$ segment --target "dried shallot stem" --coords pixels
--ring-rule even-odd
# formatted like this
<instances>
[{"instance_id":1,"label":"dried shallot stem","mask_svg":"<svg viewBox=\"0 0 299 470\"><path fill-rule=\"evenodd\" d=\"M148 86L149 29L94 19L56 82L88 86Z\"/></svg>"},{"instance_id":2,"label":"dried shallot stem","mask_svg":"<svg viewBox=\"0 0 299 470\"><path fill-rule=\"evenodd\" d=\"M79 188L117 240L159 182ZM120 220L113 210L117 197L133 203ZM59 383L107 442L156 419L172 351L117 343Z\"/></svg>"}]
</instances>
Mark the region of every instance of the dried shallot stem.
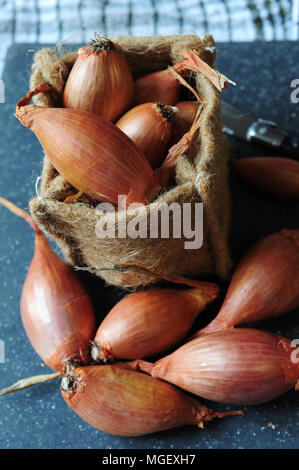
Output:
<instances>
[{"instance_id":1,"label":"dried shallot stem","mask_svg":"<svg viewBox=\"0 0 299 470\"><path fill-rule=\"evenodd\" d=\"M33 229L37 235L38 234L41 233L39 229L33 221L32 218L28 213L21 209L17 206L4 198L0 197L0 204L7 208L8 210L19 217L23 218Z\"/></svg>"},{"instance_id":2,"label":"dried shallot stem","mask_svg":"<svg viewBox=\"0 0 299 470\"><path fill-rule=\"evenodd\" d=\"M48 374L44 374L21 379L12 385L1 390L0 391L0 396L8 395L8 394L23 390L32 386L52 380L59 377L63 375L63 373L59 372L55 372L57 373Z\"/></svg>"},{"instance_id":3,"label":"dried shallot stem","mask_svg":"<svg viewBox=\"0 0 299 470\"><path fill-rule=\"evenodd\" d=\"M25 96L20 99L17 104L17 109L21 108L21 107L29 105L31 101L32 97L40 93L48 93L53 95L58 96L58 93L54 88L47 84L41 84L33 90L28 92Z\"/></svg>"}]
</instances>

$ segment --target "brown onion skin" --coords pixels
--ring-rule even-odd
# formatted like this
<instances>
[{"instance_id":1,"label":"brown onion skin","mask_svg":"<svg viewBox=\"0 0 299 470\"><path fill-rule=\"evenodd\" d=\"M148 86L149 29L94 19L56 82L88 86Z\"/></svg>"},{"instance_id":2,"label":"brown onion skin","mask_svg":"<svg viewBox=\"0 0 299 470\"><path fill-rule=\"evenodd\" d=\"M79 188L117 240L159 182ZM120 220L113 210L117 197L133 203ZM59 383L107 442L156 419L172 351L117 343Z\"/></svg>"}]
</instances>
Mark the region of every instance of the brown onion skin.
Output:
<instances>
[{"instance_id":1,"label":"brown onion skin","mask_svg":"<svg viewBox=\"0 0 299 470\"><path fill-rule=\"evenodd\" d=\"M99 360L130 359L137 359L152 356L163 353L183 339L191 327L198 314L211 302L216 298L219 288L216 284L203 283L203 289L149 289L130 294L115 305L102 322L95 336L93 350L97 357L92 354L93 358Z\"/></svg>"},{"instance_id":2,"label":"brown onion skin","mask_svg":"<svg viewBox=\"0 0 299 470\"><path fill-rule=\"evenodd\" d=\"M188 101L183 101L175 104L177 110L172 120L172 133L170 141L169 146L170 147L176 144L190 128L195 119L199 104L198 102Z\"/></svg>"},{"instance_id":3,"label":"brown onion skin","mask_svg":"<svg viewBox=\"0 0 299 470\"><path fill-rule=\"evenodd\" d=\"M162 379L196 395L218 402L236 405L251 405L267 402L279 396L295 386L299 378L299 363L292 362L291 355L295 348L291 346L291 341L278 335L259 330L242 328L212 333L193 340L187 343L173 353L152 364L140 361L140 369L150 373L154 377Z\"/></svg>"},{"instance_id":4,"label":"brown onion skin","mask_svg":"<svg viewBox=\"0 0 299 470\"><path fill-rule=\"evenodd\" d=\"M105 38L108 43L113 45L111 49L96 50L93 45L88 45L78 50L78 56L73 66L65 86L63 97L63 101L64 107L91 112L113 122L128 108L133 94L133 79L129 68L124 57L120 51L120 47L114 44L109 40Z\"/></svg>"},{"instance_id":5,"label":"brown onion skin","mask_svg":"<svg viewBox=\"0 0 299 470\"><path fill-rule=\"evenodd\" d=\"M166 154L167 148L170 140L172 128L172 124L171 124L173 117L166 118L157 103L145 103L131 109L126 113L117 121L116 126L132 139L141 152L145 155L154 170L161 165Z\"/></svg>"},{"instance_id":6,"label":"brown onion skin","mask_svg":"<svg viewBox=\"0 0 299 470\"><path fill-rule=\"evenodd\" d=\"M105 366L90 366L75 369L72 373L75 378L75 390L66 391L61 387L62 395L68 406L93 427L110 434L122 436L137 436L165 430L188 424L203 427L204 421L209 421L215 417L223 417L230 414L240 414L239 412L215 413L181 391L171 385L136 371L117 366L103 365Z\"/></svg>"},{"instance_id":7,"label":"brown onion skin","mask_svg":"<svg viewBox=\"0 0 299 470\"><path fill-rule=\"evenodd\" d=\"M287 313L299 306L299 230L284 229L260 240L244 255L234 273L223 304L217 316L209 325L191 337L194 338L212 332L234 327L240 324L258 321Z\"/></svg>"},{"instance_id":8,"label":"brown onion skin","mask_svg":"<svg viewBox=\"0 0 299 470\"><path fill-rule=\"evenodd\" d=\"M16 115L23 125L30 128L36 135L54 167L70 184L93 199L118 205L118 194L127 195L127 203L138 202L145 203L159 186L157 178L144 155L140 152L136 146L124 133L111 123L94 114L70 109L50 108L32 105L17 107Z\"/></svg>"},{"instance_id":9,"label":"brown onion skin","mask_svg":"<svg viewBox=\"0 0 299 470\"><path fill-rule=\"evenodd\" d=\"M145 103L154 102L162 102L167 105L173 105L179 101L180 93L180 83L173 75L170 70L166 69L161 71L153 72L143 76L135 81L134 86L134 93L133 95L132 106L136 106Z\"/></svg>"},{"instance_id":10,"label":"brown onion skin","mask_svg":"<svg viewBox=\"0 0 299 470\"><path fill-rule=\"evenodd\" d=\"M93 305L89 296L69 266L64 262L51 250L45 237L37 229L35 243L35 252L22 290L21 301L21 310L22 320L28 337L33 347L48 366L57 371L63 371L66 361L75 361L86 364L89 360L89 346L94 334L96 327Z\"/></svg>"},{"instance_id":11,"label":"brown onion skin","mask_svg":"<svg viewBox=\"0 0 299 470\"><path fill-rule=\"evenodd\" d=\"M299 200L299 162L291 159L280 157L251 157L233 161L233 166L239 176L245 180L250 184L265 193L277 198Z\"/></svg>"}]
</instances>

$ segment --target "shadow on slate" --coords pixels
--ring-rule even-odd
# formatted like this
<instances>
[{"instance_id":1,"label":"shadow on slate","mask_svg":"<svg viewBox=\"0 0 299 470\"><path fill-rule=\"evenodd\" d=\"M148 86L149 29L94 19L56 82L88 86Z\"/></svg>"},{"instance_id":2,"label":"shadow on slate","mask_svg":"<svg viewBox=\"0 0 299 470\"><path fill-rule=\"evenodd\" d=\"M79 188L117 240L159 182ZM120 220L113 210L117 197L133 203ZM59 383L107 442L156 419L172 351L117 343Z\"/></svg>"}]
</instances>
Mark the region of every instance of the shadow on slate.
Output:
<instances>
[{"instance_id":1,"label":"shadow on slate","mask_svg":"<svg viewBox=\"0 0 299 470\"><path fill-rule=\"evenodd\" d=\"M107 435L92 428L73 413L65 404L59 393L59 380L43 385L1 398L0 425L4 431L0 435L0 448L114 448L173 449L234 448L298 448L298 416L296 391L291 391L274 401L258 406L244 407L245 416L212 421L202 430L189 426L138 438L126 438ZM299 44L287 42L218 44L217 68L237 83L237 87L231 87L223 92L223 98L229 102L260 117L276 121L282 128L291 134L298 135L299 105L290 103L291 81L298 76L298 66ZM24 332L19 313L19 301L22 287L33 253L33 232L25 223L0 207L1 215L0 246L0 279L1 283L0 338L5 341L6 363L0 365L0 388L4 387L23 377L51 371L46 367L41 368L41 362L29 343ZM11 47L8 52L3 78L6 92L6 103L0 105L0 118L2 133L2 144L0 148L0 194L24 208L28 207L28 201L34 194L34 183L41 170L42 150L35 136L13 117L16 103L28 90L32 52L41 46L21 44ZM233 257L236 263L246 250L261 237L283 228L298 228L299 203L275 200L251 188L239 179L231 169L230 176L233 216L230 244ZM124 295L124 291L112 286L106 287L102 281L88 274L80 272L79 276L91 294L97 311L99 322L116 302ZM249 325L278 333L292 339L299 338L298 310L281 317ZM235 139L230 139L233 157L272 155L278 154L266 148L250 145ZM227 285L223 282L220 298L199 316L193 331L207 324L216 314L225 295ZM234 408L204 400L200 401L220 412ZM267 424L274 423L275 429Z\"/></svg>"}]
</instances>

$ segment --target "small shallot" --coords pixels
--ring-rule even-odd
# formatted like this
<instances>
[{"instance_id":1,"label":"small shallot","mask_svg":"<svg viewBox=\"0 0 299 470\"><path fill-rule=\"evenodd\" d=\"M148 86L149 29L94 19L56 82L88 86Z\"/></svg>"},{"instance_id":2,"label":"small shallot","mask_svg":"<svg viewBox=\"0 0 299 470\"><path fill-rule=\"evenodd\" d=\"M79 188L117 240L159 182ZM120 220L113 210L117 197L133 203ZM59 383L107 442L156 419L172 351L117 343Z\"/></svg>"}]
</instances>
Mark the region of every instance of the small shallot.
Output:
<instances>
[{"instance_id":1,"label":"small shallot","mask_svg":"<svg viewBox=\"0 0 299 470\"><path fill-rule=\"evenodd\" d=\"M149 373L154 377L162 379L196 395L218 402L236 405L252 405L269 401L279 396L294 387L298 388L299 372L299 363L296 357L296 351L291 341L275 334L260 330L241 328L212 333L190 341L169 355L152 364L142 360L138 361L139 369Z\"/></svg>"},{"instance_id":2,"label":"small shallot","mask_svg":"<svg viewBox=\"0 0 299 470\"><path fill-rule=\"evenodd\" d=\"M170 68L165 69L165 70L153 72L143 76L135 81L134 87L133 106L148 102L162 102L166 104L173 105L179 101L180 95L180 81L175 77ZM228 86L228 83L235 85L235 83L219 72L212 68L200 58L198 53L194 50L188 50L186 51L182 51L183 59L181 62L172 66L175 71L182 76L186 75L188 71L200 72L205 76L221 91Z\"/></svg>"},{"instance_id":3,"label":"small shallot","mask_svg":"<svg viewBox=\"0 0 299 470\"><path fill-rule=\"evenodd\" d=\"M67 362L72 361L87 364L89 360L89 346L94 334L96 326L93 306L90 297L70 267L57 256L50 248L48 242L29 215L5 199L0 198L0 202L17 215L25 219L35 231L35 252L24 283L21 296L21 310L22 320L28 337L34 349L48 366L57 371L64 371Z\"/></svg>"},{"instance_id":4,"label":"small shallot","mask_svg":"<svg viewBox=\"0 0 299 470\"><path fill-rule=\"evenodd\" d=\"M122 53L120 46L105 37L101 35L96 35L96 38L92 40L84 47L79 49L77 58L73 66L65 86L63 97L63 102L65 107L84 111L88 111L98 115L105 119L113 122L126 110L130 103L133 92L133 80L130 70Z\"/></svg>"},{"instance_id":5,"label":"small shallot","mask_svg":"<svg viewBox=\"0 0 299 470\"><path fill-rule=\"evenodd\" d=\"M201 287L190 289L165 289L160 288L144 290L130 294L116 304L102 322L97 332L92 346L91 355L94 360L135 359L152 356L162 353L183 339L191 327L198 314L211 302L216 298L219 290L218 285L203 282Z\"/></svg>"},{"instance_id":6,"label":"small shallot","mask_svg":"<svg viewBox=\"0 0 299 470\"><path fill-rule=\"evenodd\" d=\"M116 126L132 139L139 149L147 158L153 169L158 168L161 164L166 154L172 131L172 121L176 111L175 107L158 103L145 103L133 108L125 114L117 121Z\"/></svg>"},{"instance_id":7,"label":"small shallot","mask_svg":"<svg viewBox=\"0 0 299 470\"><path fill-rule=\"evenodd\" d=\"M260 240L244 255L234 273L226 297L218 314L212 322L193 336L193 338L212 332L234 327L240 324L257 321L284 314L296 308L299 304L299 230L292 230L284 229Z\"/></svg>"},{"instance_id":8,"label":"small shallot","mask_svg":"<svg viewBox=\"0 0 299 470\"><path fill-rule=\"evenodd\" d=\"M134 85L133 106L136 106L144 103L153 102L162 102L167 105L173 105L180 100L180 90L181 88L180 83L171 72L168 68L167 69L150 73L141 77L135 81ZM184 69L181 64L173 65L174 70L180 73L184 74Z\"/></svg>"},{"instance_id":9,"label":"small shallot","mask_svg":"<svg viewBox=\"0 0 299 470\"><path fill-rule=\"evenodd\" d=\"M29 104L32 97L41 91L51 93L51 88L43 85L32 91L19 101L16 111L16 116L23 125L31 129L36 135L56 170L72 185L80 192L85 194L93 199L118 205L118 195L127 195L127 204L136 203L146 203L154 191L159 187L158 180L145 156L137 147L132 140L113 124L92 113L62 108L49 108Z\"/></svg>"},{"instance_id":10,"label":"small shallot","mask_svg":"<svg viewBox=\"0 0 299 470\"><path fill-rule=\"evenodd\" d=\"M68 406L93 427L110 434L122 436L137 436L165 430L184 425L196 425L202 428L205 421L209 421L216 417L221 418L226 416L243 414L239 411L235 411L220 413L214 412L186 394L171 385L136 371L117 366L104 365L102 366L90 366L75 369L63 377L61 385L61 393Z\"/></svg>"},{"instance_id":11,"label":"small shallot","mask_svg":"<svg viewBox=\"0 0 299 470\"><path fill-rule=\"evenodd\" d=\"M299 162L291 159L278 157L251 157L233 161L233 165L238 175L250 184L265 193L277 198L286 199L299 199Z\"/></svg>"}]
</instances>

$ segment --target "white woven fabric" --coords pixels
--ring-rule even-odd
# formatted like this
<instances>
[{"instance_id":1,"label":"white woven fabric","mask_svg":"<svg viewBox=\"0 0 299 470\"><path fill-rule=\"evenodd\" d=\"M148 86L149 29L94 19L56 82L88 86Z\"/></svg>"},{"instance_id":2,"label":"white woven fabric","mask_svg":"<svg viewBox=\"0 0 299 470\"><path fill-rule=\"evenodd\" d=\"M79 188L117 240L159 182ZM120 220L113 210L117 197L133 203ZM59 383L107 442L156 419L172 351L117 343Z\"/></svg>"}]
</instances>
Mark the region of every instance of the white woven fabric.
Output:
<instances>
[{"instance_id":1,"label":"white woven fabric","mask_svg":"<svg viewBox=\"0 0 299 470\"><path fill-rule=\"evenodd\" d=\"M118 34L141 35L185 33L196 33L201 35L207 32L211 33L217 41L250 41L258 39L263 40L295 40L299 38L299 0L143 0L7 0L0 0L0 74L2 73L7 47L14 43L56 43L62 40L72 43L85 43L97 32L112 36Z\"/></svg>"}]
</instances>

